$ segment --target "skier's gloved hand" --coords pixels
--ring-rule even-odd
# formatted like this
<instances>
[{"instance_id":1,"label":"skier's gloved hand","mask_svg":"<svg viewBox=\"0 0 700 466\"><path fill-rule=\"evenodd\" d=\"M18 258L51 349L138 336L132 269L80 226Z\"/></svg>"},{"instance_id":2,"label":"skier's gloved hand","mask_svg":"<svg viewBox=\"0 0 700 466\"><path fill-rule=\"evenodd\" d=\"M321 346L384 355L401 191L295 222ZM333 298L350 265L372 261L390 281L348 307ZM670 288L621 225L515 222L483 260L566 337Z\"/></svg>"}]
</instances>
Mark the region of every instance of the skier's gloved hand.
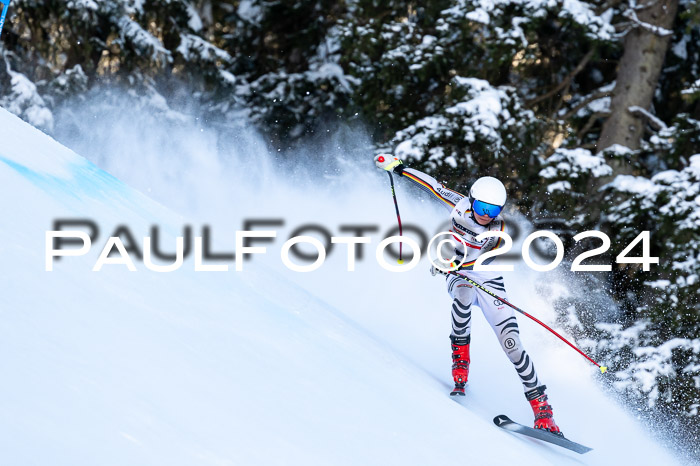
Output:
<instances>
[{"instance_id":1,"label":"skier's gloved hand","mask_svg":"<svg viewBox=\"0 0 700 466\"><path fill-rule=\"evenodd\" d=\"M431 265L430 270L432 276L441 275L449 275L445 271L438 269L435 265Z\"/></svg>"},{"instance_id":2,"label":"skier's gloved hand","mask_svg":"<svg viewBox=\"0 0 700 466\"><path fill-rule=\"evenodd\" d=\"M374 158L375 164L378 168L383 169L389 171L395 171L400 174L403 170L404 165L403 165L402 161L390 154L379 154Z\"/></svg>"},{"instance_id":3,"label":"skier's gloved hand","mask_svg":"<svg viewBox=\"0 0 700 466\"><path fill-rule=\"evenodd\" d=\"M449 262L437 259L431 265L430 271L432 276L438 275L447 275L449 274L445 269L452 271L456 271L458 268L456 262ZM436 267L439 266L440 268Z\"/></svg>"}]
</instances>

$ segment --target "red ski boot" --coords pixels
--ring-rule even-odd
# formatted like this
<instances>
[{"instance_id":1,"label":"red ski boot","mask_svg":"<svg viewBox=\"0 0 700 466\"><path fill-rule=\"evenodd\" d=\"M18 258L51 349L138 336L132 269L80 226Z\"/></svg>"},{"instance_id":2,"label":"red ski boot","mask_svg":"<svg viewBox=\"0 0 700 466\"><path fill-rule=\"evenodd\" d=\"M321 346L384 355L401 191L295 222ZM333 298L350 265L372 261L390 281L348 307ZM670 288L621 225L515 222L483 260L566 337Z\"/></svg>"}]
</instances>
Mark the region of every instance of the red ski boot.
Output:
<instances>
[{"instance_id":1,"label":"red ski boot","mask_svg":"<svg viewBox=\"0 0 700 466\"><path fill-rule=\"evenodd\" d=\"M470 362L469 350L470 336L462 337L450 336L451 341L453 365L452 366L452 375L455 383L455 387L451 393L451 396L465 396L465 386L467 382Z\"/></svg>"},{"instance_id":2,"label":"red ski boot","mask_svg":"<svg viewBox=\"0 0 700 466\"><path fill-rule=\"evenodd\" d=\"M547 403L548 398L545 393L546 387L544 384L534 389L525 393L526 398L527 398L533 410L535 418L534 428L546 430L557 435L563 436L559 428L554 421L553 416L552 406Z\"/></svg>"}]
</instances>

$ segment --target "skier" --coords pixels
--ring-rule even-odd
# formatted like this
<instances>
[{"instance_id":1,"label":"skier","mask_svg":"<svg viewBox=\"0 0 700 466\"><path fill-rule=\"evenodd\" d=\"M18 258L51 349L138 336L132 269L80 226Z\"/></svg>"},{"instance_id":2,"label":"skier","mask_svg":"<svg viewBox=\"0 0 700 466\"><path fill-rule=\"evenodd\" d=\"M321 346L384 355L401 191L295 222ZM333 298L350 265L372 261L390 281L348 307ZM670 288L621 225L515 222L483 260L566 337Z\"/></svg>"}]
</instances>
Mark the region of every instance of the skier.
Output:
<instances>
[{"instance_id":1,"label":"skier","mask_svg":"<svg viewBox=\"0 0 700 466\"><path fill-rule=\"evenodd\" d=\"M457 273L465 276L468 269L471 278L507 300L503 279L497 272L473 271L474 262L482 253L501 247L501 238L490 237L478 242L475 237L486 231L505 231L505 222L500 214L506 202L507 193L504 186L498 179L491 177L481 177L471 186L469 197L447 188L433 178L417 170L406 167L396 156L381 154L375 157L376 167L395 173L413 182L422 189L433 195L449 212L452 227L450 231L457 240L455 254L462 264ZM469 353L471 320L471 305L478 305L498 338L503 350L513 364L524 388L526 398L532 407L535 417L534 427L562 435L553 418L552 408L545 393L546 386L540 383L532 361L520 341L518 324L513 310L483 291L450 273L446 278L447 290L452 299L452 331L450 336L453 362L452 373L455 385L452 395L464 395L464 388L468 378L470 359ZM468 246L466 251L458 237ZM436 274L434 265L431 271Z\"/></svg>"}]
</instances>

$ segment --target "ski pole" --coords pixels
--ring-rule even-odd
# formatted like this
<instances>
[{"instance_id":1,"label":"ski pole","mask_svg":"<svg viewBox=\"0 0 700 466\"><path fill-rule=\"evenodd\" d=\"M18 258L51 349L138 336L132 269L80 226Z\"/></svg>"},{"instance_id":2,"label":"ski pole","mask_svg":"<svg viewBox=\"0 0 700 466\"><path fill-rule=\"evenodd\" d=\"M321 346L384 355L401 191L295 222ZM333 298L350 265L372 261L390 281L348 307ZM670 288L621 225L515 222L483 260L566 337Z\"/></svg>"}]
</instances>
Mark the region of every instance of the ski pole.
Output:
<instances>
[{"instance_id":1,"label":"ski pole","mask_svg":"<svg viewBox=\"0 0 700 466\"><path fill-rule=\"evenodd\" d=\"M402 225L396 196L395 191L392 173L389 171L387 171L390 179L391 189L396 211L398 221L399 231L399 236L402 236ZM399 256L398 263L403 265L402 252L402 241L399 244Z\"/></svg>"},{"instance_id":2,"label":"ski pole","mask_svg":"<svg viewBox=\"0 0 700 466\"><path fill-rule=\"evenodd\" d=\"M455 276L464 280L483 291L536 322L548 330L575 350L599 368L601 373L605 373L609 367L605 366L602 366L551 328L533 316L502 298L467 276L463 276L453 271L448 271L447 273Z\"/></svg>"}]
</instances>

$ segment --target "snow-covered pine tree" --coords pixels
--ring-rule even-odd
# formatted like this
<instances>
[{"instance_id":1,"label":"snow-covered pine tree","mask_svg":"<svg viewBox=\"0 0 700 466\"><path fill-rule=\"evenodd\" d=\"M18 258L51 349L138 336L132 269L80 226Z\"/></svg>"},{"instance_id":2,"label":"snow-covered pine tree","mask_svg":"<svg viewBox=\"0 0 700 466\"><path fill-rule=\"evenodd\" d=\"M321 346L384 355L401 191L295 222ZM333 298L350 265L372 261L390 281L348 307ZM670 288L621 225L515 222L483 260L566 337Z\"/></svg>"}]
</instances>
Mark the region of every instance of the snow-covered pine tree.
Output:
<instances>
[{"instance_id":1,"label":"snow-covered pine tree","mask_svg":"<svg viewBox=\"0 0 700 466\"><path fill-rule=\"evenodd\" d=\"M234 56L232 69L237 78L236 99L241 102L249 119L267 134L275 147L283 148L302 136L311 136L321 126L337 122L339 117L348 115L355 79L347 75L339 64L340 52L334 29L337 19L345 10L344 2L335 0L297 0L292 2L273 0L243 0L221 20L229 26L218 32L222 46ZM225 99L221 106L228 107Z\"/></svg>"},{"instance_id":2,"label":"snow-covered pine tree","mask_svg":"<svg viewBox=\"0 0 700 466\"><path fill-rule=\"evenodd\" d=\"M559 119L559 112L580 93L604 85L605 76L597 83L580 83L581 76L598 75L586 67L598 50L615 39L614 30L609 23L612 13L597 14L593 2L542 2L448 0L422 5L398 1L377 3L359 1L354 4L353 17L341 21L345 67L360 81L354 99L378 131L377 136L383 149L394 149L409 162L463 189L478 174L497 174L511 178L511 189L524 198L537 176L538 156L543 156L568 133Z\"/></svg>"},{"instance_id":3,"label":"snow-covered pine tree","mask_svg":"<svg viewBox=\"0 0 700 466\"><path fill-rule=\"evenodd\" d=\"M564 156L585 148L560 149L548 158L546 167L540 172L571 231L593 228L604 229L614 240L611 260L644 229L651 234L651 254L661 260L646 273L639 265L615 265L605 284L614 294L623 313L615 321L601 322L585 318L590 312L585 303L566 303L565 307L573 314L571 321L587 323L579 334L600 357L611 361L612 385L652 415L664 413L655 419L674 425L690 439L700 437L698 410L700 403L700 234L700 96L696 84L700 75L699 61L700 11L695 2L681 1L665 59L651 103L647 108L631 106L625 110L643 123L637 148L617 144L599 155L587 151L575 158ZM580 142L585 147L599 131L600 123L611 112L609 95L579 109L582 118L598 119L581 141L566 141L573 146ZM628 3L625 17L631 18L636 4ZM648 27L629 22L623 27ZM624 161L625 170L617 170ZM639 246L634 255L642 255ZM599 206L593 209L591 199Z\"/></svg>"},{"instance_id":4,"label":"snow-covered pine tree","mask_svg":"<svg viewBox=\"0 0 700 466\"><path fill-rule=\"evenodd\" d=\"M173 98L182 84L190 89L213 92L230 84L232 76L227 69L231 61L230 55L208 40L193 2L178 0L137 2L130 0L95 1L83 0L37 2L32 0L16 0L13 4L2 36L4 67L11 78L0 81L2 102L22 117L50 131L52 124L51 110L66 97L74 97L96 86L114 85L123 87L135 95L162 101Z\"/></svg>"}]
</instances>

